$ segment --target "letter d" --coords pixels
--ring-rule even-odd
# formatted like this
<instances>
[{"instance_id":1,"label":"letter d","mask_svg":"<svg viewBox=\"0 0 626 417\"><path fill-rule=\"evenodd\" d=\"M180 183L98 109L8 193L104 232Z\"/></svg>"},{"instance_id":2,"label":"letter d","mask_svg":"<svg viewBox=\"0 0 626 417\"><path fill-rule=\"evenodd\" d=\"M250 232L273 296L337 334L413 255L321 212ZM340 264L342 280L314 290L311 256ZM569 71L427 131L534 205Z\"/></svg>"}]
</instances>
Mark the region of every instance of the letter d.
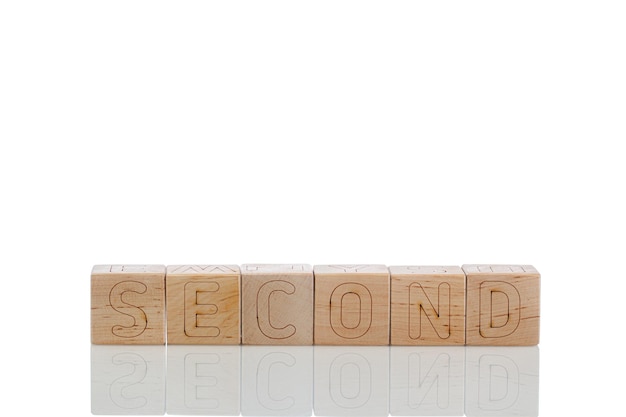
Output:
<instances>
[{"instance_id":1,"label":"letter d","mask_svg":"<svg viewBox=\"0 0 626 417\"><path fill-rule=\"evenodd\" d=\"M520 322L520 310L521 304L520 295L517 289L512 284L502 281L485 281L480 284L480 290L479 294L480 298L479 306L480 316L480 333L483 338L498 338L505 337L515 332Z\"/></svg>"}]
</instances>

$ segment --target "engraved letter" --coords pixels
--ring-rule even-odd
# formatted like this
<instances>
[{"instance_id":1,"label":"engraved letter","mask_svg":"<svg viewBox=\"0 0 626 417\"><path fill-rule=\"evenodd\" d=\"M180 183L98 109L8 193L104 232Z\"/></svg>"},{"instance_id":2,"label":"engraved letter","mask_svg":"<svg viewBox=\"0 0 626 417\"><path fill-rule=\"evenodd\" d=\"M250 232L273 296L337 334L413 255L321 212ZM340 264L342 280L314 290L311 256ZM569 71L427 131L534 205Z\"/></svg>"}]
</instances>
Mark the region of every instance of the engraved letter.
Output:
<instances>
[{"instance_id":1,"label":"engraved letter","mask_svg":"<svg viewBox=\"0 0 626 417\"><path fill-rule=\"evenodd\" d=\"M144 294L147 290L147 285L136 281L123 281L116 284L111 290L109 296L109 301L112 308L118 312L133 319L133 324L129 326L116 325L112 327L112 332L115 336L127 338L137 337L143 333L147 327L147 317L145 313L141 308L129 303L124 300L126 293Z\"/></svg>"},{"instance_id":2,"label":"engraved letter","mask_svg":"<svg viewBox=\"0 0 626 417\"><path fill-rule=\"evenodd\" d=\"M425 290L420 283L412 283L409 287L409 337L412 339L419 339L422 334L422 326L426 324L422 317L424 314L440 339L446 339L450 337L450 305L451 301L450 296L450 284L443 282L438 287L438 292L436 296L437 307L436 309Z\"/></svg>"},{"instance_id":3,"label":"engraved letter","mask_svg":"<svg viewBox=\"0 0 626 417\"><path fill-rule=\"evenodd\" d=\"M217 337L220 333L220 329L216 326L207 325L218 311L218 306L210 301L211 296L218 292L220 287L217 282L208 281L206 282L189 282L184 286L185 315L184 320L185 334L190 337Z\"/></svg>"},{"instance_id":4,"label":"engraved letter","mask_svg":"<svg viewBox=\"0 0 626 417\"><path fill-rule=\"evenodd\" d=\"M500 281L485 281L480 284L480 303L479 307L480 315L480 333L482 337L489 338L496 338L508 336L516 330L520 321L520 310L521 304L520 295L517 289L511 283Z\"/></svg>"},{"instance_id":5,"label":"engraved letter","mask_svg":"<svg viewBox=\"0 0 626 417\"><path fill-rule=\"evenodd\" d=\"M290 324L283 327L276 327L272 324L270 319L272 298L275 292L281 292L289 295L294 293L296 289L294 285L286 281L278 280L273 280L265 283L260 287L257 296L257 320L260 331L269 338L276 339L285 339L295 334L296 330L295 326Z\"/></svg>"},{"instance_id":6,"label":"engraved letter","mask_svg":"<svg viewBox=\"0 0 626 417\"><path fill-rule=\"evenodd\" d=\"M349 339L355 339L360 337L367 333L371 326L372 318L372 297L370 291L363 284L351 283L344 283L336 287L331 294L330 301L330 324L332 329L338 336Z\"/></svg>"}]
</instances>

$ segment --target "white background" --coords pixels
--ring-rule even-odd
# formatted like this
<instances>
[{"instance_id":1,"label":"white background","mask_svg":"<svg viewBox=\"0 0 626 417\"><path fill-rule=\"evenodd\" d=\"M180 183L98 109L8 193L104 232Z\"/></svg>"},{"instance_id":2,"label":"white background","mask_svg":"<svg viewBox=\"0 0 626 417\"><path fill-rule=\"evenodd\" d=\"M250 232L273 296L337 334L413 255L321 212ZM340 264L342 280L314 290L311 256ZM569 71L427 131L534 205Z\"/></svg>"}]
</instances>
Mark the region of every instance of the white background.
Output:
<instances>
[{"instance_id":1,"label":"white background","mask_svg":"<svg viewBox=\"0 0 626 417\"><path fill-rule=\"evenodd\" d=\"M540 415L622 414L623 410L623 296L625 288L625 154L621 145L626 137L626 6L621 2L598 1L450 2L257 2L5 1L0 4L0 148L2 291L3 410L12 415L90 415L89 271L94 263L242 263L267 262L424 264L531 263L542 273Z\"/></svg>"}]
</instances>

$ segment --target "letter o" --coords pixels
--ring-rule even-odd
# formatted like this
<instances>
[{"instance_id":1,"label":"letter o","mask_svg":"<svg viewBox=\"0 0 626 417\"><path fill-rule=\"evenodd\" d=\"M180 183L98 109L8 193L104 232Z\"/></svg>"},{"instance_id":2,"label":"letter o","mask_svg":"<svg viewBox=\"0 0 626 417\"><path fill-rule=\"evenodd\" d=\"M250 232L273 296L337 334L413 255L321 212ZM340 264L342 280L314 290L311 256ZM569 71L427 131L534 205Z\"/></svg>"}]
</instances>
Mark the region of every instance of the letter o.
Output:
<instances>
[{"instance_id":1,"label":"letter o","mask_svg":"<svg viewBox=\"0 0 626 417\"><path fill-rule=\"evenodd\" d=\"M369 290L364 285L357 283L349 282L341 284L335 288L331 294L330 301L330 325L332 329L338 336L348 339L356 339L361 337L367 333L371 326L372 320L372 296ZM357 326L349 327L344 324L343 316L348 313L357 313L359 318ZM358 296L359 303L349 302L345 302L345 295L352 294Z\"/></svg>"}]
</instances>

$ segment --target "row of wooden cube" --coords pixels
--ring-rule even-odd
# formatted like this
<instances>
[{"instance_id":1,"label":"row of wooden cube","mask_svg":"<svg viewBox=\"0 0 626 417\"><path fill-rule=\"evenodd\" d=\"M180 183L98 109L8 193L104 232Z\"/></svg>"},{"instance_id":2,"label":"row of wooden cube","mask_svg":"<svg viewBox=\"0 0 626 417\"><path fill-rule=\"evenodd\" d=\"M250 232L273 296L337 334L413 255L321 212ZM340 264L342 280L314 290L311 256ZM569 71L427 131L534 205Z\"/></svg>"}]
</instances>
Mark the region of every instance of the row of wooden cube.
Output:
<instances>
[{"instance_id":1,"label":"row of wooden cube","mask_svg":"<svg viewBox=\"0 0 626 417\"><path fill-rule=\"evenodd\" d=\"M171 344L331 345L534 345L539 343L539 308L540 274L531 265L404 266L364 265L323 265L287 264L277 265L245 264L240 267L232 265L98 265L93 268L91 279L92 303L91 308L92 344L162 344L166 341Z\"/></svg>"}]
</instances>

